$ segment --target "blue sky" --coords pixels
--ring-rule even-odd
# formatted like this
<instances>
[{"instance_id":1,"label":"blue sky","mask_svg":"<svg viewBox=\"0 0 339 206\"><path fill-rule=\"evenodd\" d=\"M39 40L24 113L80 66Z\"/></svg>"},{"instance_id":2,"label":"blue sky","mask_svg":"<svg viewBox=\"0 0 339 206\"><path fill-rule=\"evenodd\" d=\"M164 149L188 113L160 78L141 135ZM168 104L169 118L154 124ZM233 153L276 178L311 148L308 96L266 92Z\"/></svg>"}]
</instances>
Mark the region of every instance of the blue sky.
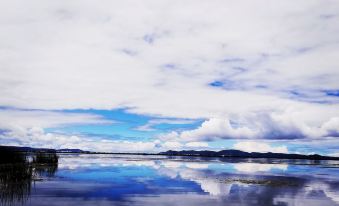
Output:
<instances>
[{"instance_id":1,"label":"blue sky","mask_svg":"<svg viewBox=\"0 0 339 206\"><path fill-rule=\"evenodd\" d=\"M141 151L152 152L173 149L239 149L244 151L314 153L338 155L339 119L339 62L339 2L334 0L312 0L273 2L267 0L241 1L189 1L184 4L180 1L106 1L100 2L66 1L50 2L36 0L34 4L16 1L0 2L0 144L56 148L77 148L94 151Z\"/></svg>"},{"instance_id":2,"label":"blue sky","mask_svg":"<svg viewBox=\"0 0 339 206\"><path fill-rule=\"evenodd\" d=\"M139 128L142 126L147 125L148 122L153 120L165 120L162 118L153 118L150 116L133 114L126 112L122 109L118 109L116 110L67 110L61 111L67 113L78 113L93 114L102 116L105 120L110 120L113 122L110 124L92 124L84 125L86 124L76 125L66 125L62 127L49 128L45 131L50 132L56 132L68 134L72 133L103 138L107 138L115 140L124 140L145 141L149 141L154 140L157 135L168 132L174 130L193 129L201 124L202 120L192 120L185 122L179 122L180 124L175 122L171 123L162 123L156 124L147 129ZM177 120L172 118L173 119L164 119L170 122Z\"/></svg>"}]
</instances>

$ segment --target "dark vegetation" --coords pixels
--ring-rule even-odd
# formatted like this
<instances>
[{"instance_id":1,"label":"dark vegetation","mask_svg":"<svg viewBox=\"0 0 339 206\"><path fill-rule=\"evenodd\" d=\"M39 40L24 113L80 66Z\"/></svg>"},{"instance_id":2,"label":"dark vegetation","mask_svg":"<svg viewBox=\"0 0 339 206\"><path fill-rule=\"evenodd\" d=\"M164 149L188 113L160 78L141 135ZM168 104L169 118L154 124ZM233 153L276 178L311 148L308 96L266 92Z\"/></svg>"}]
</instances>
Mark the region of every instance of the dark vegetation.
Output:
<instances>
[{"instance_id":1,"label":"dark vegetation","mask_svg":"<svg viewBox=\"0 0 339 206\"><path fill-rule=\"evenodd\" d=\"M28 198L30 194L32 185L36 181L43 180L43 178L50 177L54 175L57 170L58 162L58 157L55 151L51 150L34 150L30 149L26 150L21 148L0 146L0 205L13 205L17 203L23 204Z\"/></svg>"}]
</instances>

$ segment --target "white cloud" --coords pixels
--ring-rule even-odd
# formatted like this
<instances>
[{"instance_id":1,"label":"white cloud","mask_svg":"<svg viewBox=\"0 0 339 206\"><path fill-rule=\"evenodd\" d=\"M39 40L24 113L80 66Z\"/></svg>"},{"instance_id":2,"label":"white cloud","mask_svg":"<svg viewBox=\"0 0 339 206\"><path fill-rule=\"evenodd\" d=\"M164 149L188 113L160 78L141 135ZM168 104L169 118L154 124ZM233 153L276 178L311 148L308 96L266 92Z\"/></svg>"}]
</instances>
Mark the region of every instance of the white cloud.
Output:
<instances>
[{"instance_id":1,"label":"white cloud","mask_svg":"<svg viewBox=\"0 0 339 206\"><path fill-rule=\"evenodd\" d=\"M339 51L339 3L334 0L306 0L298 1L288 0L273 4L267 0L245 1L189 1L184 4L180 1L166 1L148 0L138 3L129 0L120 2L104 1L100 3L62 0L55 2L39 0L29 3L15 0L0 2L0 104L11 107L50 110L89 108L104 109L127 108L130 112L157 116L163 118L203 118L208 120L198 129L177 134L173 132L169 135L191 141L219 138L273 138L314 137L338 136L339 101L337 96L326 95L326 91L338 91L339 65L337 58ZM256 122L251 114L260 112L267 115ZM35 120L26 127L46 127L42 121L32 125ZM150 130L155 123L151 123L137 129ZM221 87L213 87L208 84L219 80ZM236 128L233 123L240 124Z\"/></svg>"},{"instance_id":2,"label":"white cloud","mask_svg":"<svg viewBox=\"0 0 339 206\"><path fill-rule=\"evenodd\" d=\"M266 143L250 141L242 141L233 145L233 148L239 150L247 152L266 152L283 153L288 153L288 150L286 146L272 146Z\"/></svg>"},{"instance_id":3,"label":"white cloud","mask_svg":"<svg viewBox=\"0 0 339 206\"><path fill-rule=\"evenodd\" d=\"M339 122L337 117L331 117L330 113L326 114L326 112L332 111L327 107L327 111L320 109L317 111L325 111L320 117L315 119L310 115L317 115L311 108L301 108L298 110L294 109L288 109L282 112L268 111L262 111L255 113L253 113L234 115L227 118L211 118L202 123L202 125L196 129L179 132L172 132L158 136L160 139L169 140L167 139L186 141L210 141L220 139L289 139L312 138L316 139L339 136ZM327 115L329 119L325 119Z\"/></svg>"},{"instance_id":4,"label":"white cloud","mask_svg":"<svg viewBox=\"0 0 339 206\"><path fill-rule=\"evenodd\" d=\"M178 161L164 161L163 163L162 161L162 166L166 167L167 168L180 168L183 164L182 162Z\"/></svg>"},{"instance_id":5,"label":"white cloud","mask_svg":"<svg viewBox=\"0 0 339 206\"><path fill-rule=\"evenodd\" d=\"M279 91L301 87L307 89L337 89L338 63L334 58L338 52L337 35L339 29L337 17L325 19L321 16L338 13L339 5L336 1L301 1L297 3L290 1L272 5L263 0L251 2L214 1L210 3L191 1L184 5L179 1L163 2L147 1L134 6L135 2L127 1L116 3L105 1L100 4L78 1L71 3L67 1L52 2L38 1L34 5L11 2L2 2L1 19L1 66L1 90L3 94L0 99L0 104L28 108L48 109L73 108L105 108L130 107L132 111L174 117L209 117L216 114L250 110L263 104L273 107L281 100ZM242 89L244 85L247 91L223 91L217 88L208 88L208 83L216 80L234 82ZM267 90L263 92L257 91L255 85L267 85ZM145 38L154 39L152 44L146 43ZM238 72L239 67L245 68L246 72ZM303 53L295 52L299 49L308 51ZM206 8L214 12L206 14ZM231 61L238 58L244 61ZM204 100L211 100L208 105ZM305 69L298 68L305 65Z\"/></svg>"},{"instance_id":6,"label":"white cloud","mask_svg":"<svg viewBox=\"0 0 339 206\"><path fill-rule=\"evenodd\" d=\"M93 114L77 113L56 112L35 110L28 110L6 109L0 109L0 128L2 129L25 128L41 127L43 128L58 127L66 125L87 124L111 124L116 122L112 120L106 120L101 116Z\"/></svg>"},{"instance_id":7,"label":"white cloud","mask_svg":"<svg viewBox=\"0 0 339 206\"><path fill-rule=\"evenodd\" d=\"M288 165L286 164L271 164L253 163L236 163L238 164L234 164L234 167L237 171L251 173L261 172L265 172L270 171L274 169L282 170L284 171L288 169Z\"/></svg>"},{"instance_id":8,"label":"white cloud","mask_svg":"<svg viewBox=\"0 0 339 206\"><path fill-rule=\"evenodd\" d=\"M331 186L323 182L317 181L319 182L313 182L307 185L309 186L305 189L306 191L306 195L310 195L311 194L315 192L313 191L322 191L325 195L331 199L336 203L339 203L339 196L331 187ZM280 199L276 200L279 201L279 200Z\"/></svg>"},{"instance_id":9,"label":"white cloud","mask_svg":"<svg viewBox=\"0 0 339 206\"><path fill-rule=\"evenodd\" d=\"M184 145L187 147L197 148L202 147L203 148L204 147L208 147L208 143L206 142L189 142Z\"/></svg>"},{"instance_id":10,"label":"white cloud","mask_svg":"<svg viewBox=\"0 0 339 206\"><path fill-rule=\"evenodd\" d=\"M339 157L339 152L337 153L332 153L328 154L328 156Z\"/></svg>"},{"instance_id":11,"label":"white cloud","mask_svg":"<svg viewBox=\"0 0 339 206\"><path fill-rule=\"evenodd\" d=\"M169 142L165 142L161 145L163 146L161 147L171 150L181 149L183 146L184 145L179 142L171 141L167 141Z\"/></svg>"},{"instance_id":12,"label":"white cloud","mask_svg":"<svg viewBox=\"0 0 339 206\"><path fill-rule=\"evenodd\" d=\"M232 184L226 184L219 181L217 181L217 177L212 174L208 173L203 169L205 168L191 168L187 167L177 172L179 174L180 178L196 182L200 186L202 190L214 196L227 195L229 194L231 190ZM212 178L209 177L214 177Z\"/></svg>"},{"instance_id":13,"label":"white cloud","mask_svg":"<svg viewBox=\"0 0 339 206\"><path fill-rule=\"evenodd\" d=\"M25 146L29 146L39 148L50 148L59 149L72 148L76 148L88 151L109 152L152 152L155 148L155 142L149 142L121 141L117 141L113 140L105 139L96 140L89 137L78 136L74 135L68 135L52 133L45 132L42 128L36 127L27 129L13 130L0 134L0 142L2 145Z\"/></svg>"},{"instance_id":14,"label":"white cloud","mask_svg":"<svg viewBox=\"0 0 339 206\"><path fill-rule=\"evenodd\" d=\"M177 141L166 141L162 143L160 142L157 144L161 147L158 147L162 150L180 150L195 149L208 148L208 143L206 142L189 142L185 143Z\"/></svg>"},{"instance_id":15,"label":"white cloud","mask_svg":"<svg viewBox=\"0 0 339 206\"><path fill-rule=\"evenodd\" d=\"M153 151L157 142L116 141L107 139L89 137L69 134L61 134L50 132L45 132L44 128L48 128L55 127L75 125L79 124L83 125L94 124L112 124L116 121L104 119L101 115L65 112L56 112L33 110L1 109L0 112L0 129L2 130L0 134L0 144L5 145L30 146L40 148L53 148L57 149L66 148L77 148L91 151L114 152L137 151Z\"/></svg>"},{"instance_id":16,"label":"white cloud","mask_svg":"<svg viewBox=\"0 0 339 206\"><path fill-rule=\"evenodd\" d=\"M198 128L193 130L185 131L181 133L180 137L185 140L192 140L196 139L201 140L211 140L217 138L237 138L252 137L256 135L255 132L250 129L246 127L234 128L231 125L229 120L225 120L216 118L213 118L206 121Z\"/></svg>"},{"instance_id":17,"label":"white cloud","mask_svg":"<svg viewBox=\"0 0 339 206\"><path fill-rule=\"evenodd\" d=\"M162 151L171 150L182 150L197 149L208 148L208 143L206 142L186 142L186 143L179 141L168 141L162 142L158 140L155 140L157 141L153 141L158 145L158 149Z\"/></svg>"},{"instance_id":18,"label":"white cloud","mask_svg":"<svg viewBox=\"0 0 339 206\"><path fill-rule=\"evenodd\" d=\"M200 170L201 169L208 169L208 165L207 163L195 162L185 162L185 167L192 169Z\"/></svg>"}]
</instances>

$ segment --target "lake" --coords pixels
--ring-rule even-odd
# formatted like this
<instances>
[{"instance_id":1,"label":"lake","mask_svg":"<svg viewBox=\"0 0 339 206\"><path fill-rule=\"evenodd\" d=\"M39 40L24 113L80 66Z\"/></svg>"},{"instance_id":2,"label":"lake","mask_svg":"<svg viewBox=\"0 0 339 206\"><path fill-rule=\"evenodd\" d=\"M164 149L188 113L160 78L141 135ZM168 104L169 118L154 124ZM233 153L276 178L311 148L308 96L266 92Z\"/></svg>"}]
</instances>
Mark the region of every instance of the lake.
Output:
<instances>
[{"instance_id":1,"label":"lake","mask_svg":"<svg viewBox=\"0 0 339 206\"><path fill-rule=\"evenodd\" d=\"M177 157L130 155L65 154L59 154L58 164L53 166L45 165L38 168L22 167L16 167L12 170L2 169L0 173L1 197L1 205L32 205L36 206L43 205L134 205L171 205L186 206L215 205L268 206L272 205L287 206L326 206L339 205L339 161L284 160L274 159L256 159ZM29 179L25 176L29 170ZM21 174L22 178L18 178Z\"/></svg>"}]
</instances>

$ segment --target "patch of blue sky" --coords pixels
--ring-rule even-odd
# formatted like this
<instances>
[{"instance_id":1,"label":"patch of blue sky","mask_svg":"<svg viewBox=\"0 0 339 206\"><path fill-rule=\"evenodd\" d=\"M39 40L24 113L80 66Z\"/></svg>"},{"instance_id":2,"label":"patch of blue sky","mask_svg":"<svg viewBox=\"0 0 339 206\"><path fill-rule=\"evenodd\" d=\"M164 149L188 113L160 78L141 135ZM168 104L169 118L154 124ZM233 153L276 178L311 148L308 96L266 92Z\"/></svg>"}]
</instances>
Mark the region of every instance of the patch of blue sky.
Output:
<instances>
[{"instance_id":1,"label":"patch of blue sky","mask_svg":"<svg viewBox=\"0 0 339 206\"><path fill-rule=\"evenodd\" d=\"M318 102L319 101L323 101L317 96L313 96L317 94L316 92L308 91L304 91L300 89L295 89L291 90L283 91L287 93L288 97L294 100L301 101L314 102L314 101Z\"/></svg>"},{"instance_id":2,"label":"patch of blue sky","mask_svg":"<svg viewBox=\"0 0 339 206\"><path fill-rule=\"evenodd\" d=\"M289 153L295 153L308 154L312 154L316 153L318 154L325 155L327 154L327 150L326 148L314 147L305 145L295 144L287 144L288 150L289 148Z\"/></svg>"},{"instance_id":3,"label":"patch of blue sky","mask_svg":"<svg viewBox=\"0 0 339 206\"><path fill-rule=\"evenodd\" d=\"M339 97L339 89L337 90L324 90L323 92L328 96L330 96Z\"/></svg>"},{"instance_id":4,"label":"patch of blue sky","mask_svg":"<svg viewBox=\"0 0 339 206\"><path fill-rule=\"evenodd\" d=\"M71 125L62 127L54 128L49 128L45 130L48 132L58 132L72 134L80 134L92 136L105 137L116 140L126 140L132 137L137 137L138 141L146 141L153 135L152 132L135 131L133 128L147 123L151 118L146 116L127 113L124 109L110 110L96 110L90 109L88 110L64 110L61 112L68 113L74 113L93 114L98 115L107 120L111 120L114 122L111 124Z\"/></svg>"},{"instance_id":5,"label":"patch of blue sky","mask_svg":"<svg viewBox=\"0 0 339 206\"><path fill-rule=\"evenodd\" d=\"M126 123L122 124L120 123L110 125L74 125L65 127L53 128L46 129L47 132L56 132L68 134L78 134L90 137L90 138L94 138L102 139L100 138L115 140L141 141L147 141L151 140L156 133L155 131L151 131L147 132L133 130L131 126Z\"/></svg>"},{"instance_id":6,"label":"patch of blue sky","mask_svg":"<svg viewBox=\"0 0 339 206\"><path fill-rule=\"evenodd\" d=\"M188 130L195 129L201 125L204 121L205 120L198 120L191 123L183 124L169 124L163 123L152 126L152 128L153 128L162 132L167 132L175 130Z\"/></svg>"},{"instance_id":7,"label":"patch of blue sky","mask_svg":"<svg viewBox=\"0 0 339 206\"><path fill-rule=\"evenodd\" d=\"M141 115L133 114L126 112L126 109L105 110L96 110L92 109L84 110L76 109L78 110L63 110L60 112L77 113L93 114L101 116L105 119L120 122L128 122L131 124L136 124L134 125L140 124L144 124L149 120L153 117L150 117L145 115Z\"/></svg>"},{"instance_id":8,"label":"patch of blue sky","mask_svg":"<svg viewBox=\"0 0 339 206\"><path fill-rule=\"evenodd\" d=\"M237 89L241 89L241 86L237 83L230 80L218 80L214 81L208 84L213 87L217 87L222 88L228 90Z\"/></svg>"},{"instance_id":9,"label":"patch of blue sky","mask_svg":"<svg viewBox=\"0 0 339 206\"><path fill-rule=\"evenodd\" d=\"M211 86L216 87L223 87L224 83L220 81L215 81L208 84Z\"/></svg>"},{"instance_id":10,"label":"patch of blue sky","mask_svg":"<svg viewBox=\"0 0 339 206\"><path fill-rule=\"evenodd\" d=\"M298 88L300 89L296 89L288 90L283 91L289 98L294 100L307 102L321 104L328 104L333 103L333 100L335 99L328 99L331 97L333 98L339 97L339 90L305 90ZM326 98L326 96L329 97L329 98Z\"/></svg>"},{"instance_id":11,"label":"patch of blue sky","mask_svg":"<svg viewBox=\"0 0 339 206\"><path fill-rule=\"evenodd\" d=\"M155 118L153 117L144 115L132 114L127 112L123 109L111 110L95 110L92 109L88 110L64 110L61 112L70 113L78 113L93 114L98 115L107 120L111 120L114 122L111 124L71 125L62 127L54 128L49 128L44 131L51 132L56 132L70 134L80 134L94 138L108 138L114 140L146 141L152 140L156 135L173 130L186 129L192 129L198 127L202 123L202 119L196 122L184 124L169 124L163 123L155 125L151 125L154 130L146 131L140 131L135 128L147 124L151 120Z\"/></svg>"},{"instance_id":12,"label":"patch of blue sky","mask_svg":"<svg viewBox=\"0 0 339 206\"><path fill-rule=\"evenodd\" d=\"M217 140L208 142L209 148L213 150L217 150L232 149L234 144L238 142L237 141L232 139L219 139L221 140Z\"/></svg>"}]
</instances>

